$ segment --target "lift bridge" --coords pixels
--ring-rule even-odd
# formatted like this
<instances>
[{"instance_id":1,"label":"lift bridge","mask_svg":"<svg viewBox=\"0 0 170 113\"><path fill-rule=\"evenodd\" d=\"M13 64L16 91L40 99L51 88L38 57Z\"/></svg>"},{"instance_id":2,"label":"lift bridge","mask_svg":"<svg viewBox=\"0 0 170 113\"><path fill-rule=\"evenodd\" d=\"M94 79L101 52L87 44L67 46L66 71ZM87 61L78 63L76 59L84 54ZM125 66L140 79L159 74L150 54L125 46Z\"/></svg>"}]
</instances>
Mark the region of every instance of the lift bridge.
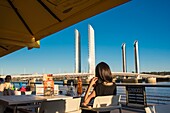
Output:
<instances>
[{"instance_id":1,"label":"lift bridge","mask_svg":"<svg viewBox=\"0 0 170 113\"><path fill-rule=\"evenodd\" d=\"M145 74L132 73L128 72L112 72L112 75L116 77L130 77L137 78L139 76L142 78L166 78L170 79L170 75L161 75ZM63 80L64 79L74 79L78 77L80 77L86 79L91 78L95 76L94 74L86 73L62 73L58 74L53 74L54 79L59 79ZM29 80L34 78L37 79L42 79L44 74L20 74L16 75L11 75L13 80L17 80L22 81L22 80L24 81ZM5 78L5 75L1 75L0 77L3 78Z\"/></svg>"}]
</instances>

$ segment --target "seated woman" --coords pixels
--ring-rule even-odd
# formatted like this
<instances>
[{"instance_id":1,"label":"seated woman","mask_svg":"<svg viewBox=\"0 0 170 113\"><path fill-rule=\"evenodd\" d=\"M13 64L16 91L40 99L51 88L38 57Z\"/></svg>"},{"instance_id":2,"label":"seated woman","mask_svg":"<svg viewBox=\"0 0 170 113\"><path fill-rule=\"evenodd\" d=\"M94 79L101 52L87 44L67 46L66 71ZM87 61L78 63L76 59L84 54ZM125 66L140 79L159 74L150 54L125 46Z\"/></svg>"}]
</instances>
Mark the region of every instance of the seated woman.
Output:
<instances>
[{"instance_id":1,"label":"seated woman","mask_svg":"<svg viewBox=\"0 0 170 113\"><path fill-rule=\"evenodd\" d=\"M10 84L11 80L11 75L7 75L5 78L5 84L4 82L5 86L5 89L7 89L11 88L11 82Z\"/></svg>"},{"instance_id":2,"label":"seated woman","mask_svg":"<svg viewBox=\"0 0 170 113\"><path fill-rule=\"evenodd\" d=\"M4 95L14 95L13 86L11 83L11 79L12 79L11 75L7 75L5 78L4 87L4 93L3 91Z\"/></svg>"},{"instance_id":3,"label":"seated woman","mask_svg":"<svg viewBox=\"0 0 170 113\"><path fill-rule=\"evenodd\" d=\"M113 77L111 73L111 71L109 67L106 63L102 62L100 63L96 66L95 73L95 77L91 79L90 83L87 89L85 94L84 101L82 104L82 106L88 106L89 102L94 98L97 96L115 95L116 95L116 85L113 81L112 83ZM83 110L83 113L89 113L91 112L87 111ZM94 88L91 93L90 92L91 88ZM109 112L104 112L107 113L111 113Z\"/></svg>"},{"instance_id":4,"label":"seated woman","mask_svg":"<svg viewBox=\"0 0 170 113\"><path fill-rule=\"evenodd\" d=\"M4 88L4 83L3 85L4 81L3 78L0 78L0 96L4 95L3 94Z\"/></svg>"}]
</instances>

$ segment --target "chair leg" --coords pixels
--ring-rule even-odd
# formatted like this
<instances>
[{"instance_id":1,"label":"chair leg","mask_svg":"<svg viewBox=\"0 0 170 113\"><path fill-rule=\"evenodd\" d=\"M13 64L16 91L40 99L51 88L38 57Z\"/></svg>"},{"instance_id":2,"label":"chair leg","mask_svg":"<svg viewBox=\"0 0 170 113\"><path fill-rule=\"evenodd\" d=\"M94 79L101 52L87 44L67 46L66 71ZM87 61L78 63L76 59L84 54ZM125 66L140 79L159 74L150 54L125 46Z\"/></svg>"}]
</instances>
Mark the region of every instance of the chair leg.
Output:
<instances>
[{"instance_id":1,"label":"chair leg","mask_svg":"<svg viewBox=\"0 0 170 113\"><path fill-rule=\"evenodd\" d=\"M122 113L122 108L119 108L119 113Z\"/></svg>"}]
</instances>

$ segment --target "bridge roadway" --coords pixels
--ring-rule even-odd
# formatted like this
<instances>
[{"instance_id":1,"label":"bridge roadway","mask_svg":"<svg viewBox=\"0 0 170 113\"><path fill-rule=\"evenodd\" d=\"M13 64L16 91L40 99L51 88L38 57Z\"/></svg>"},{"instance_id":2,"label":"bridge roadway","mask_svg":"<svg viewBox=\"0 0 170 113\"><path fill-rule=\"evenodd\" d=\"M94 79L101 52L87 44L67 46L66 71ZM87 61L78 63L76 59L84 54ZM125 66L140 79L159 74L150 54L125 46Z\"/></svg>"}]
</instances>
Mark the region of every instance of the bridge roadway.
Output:
<instances>
[{"instance_id":1,"label":"bridge roadway","mask_svg":"<svg viewBox=\"0 0 170 113\"><path fill-rule=\"evenodd\" d=\"M112 72L112 75L117 76L126 77L124 76L131 77L136 77L136 78L140 76L140 77L145 78L153 78L151 77L156 78L170 78L170 75L161 75L145 74L132 73L126 72ZM70 78L75 78L79 76L84 77L93 77L94 74L86 73L62 73L60 74L53 74L53 77L56 78L64 78L62 79L67 78L65 79ZM42 79L43 78L43 74L21 74L19 75L11 75L13 79L17 79L28 80L34 78ZM0 78L5 78L5 75L2 76L1 74Z\"/></svg>"}]
</instances>

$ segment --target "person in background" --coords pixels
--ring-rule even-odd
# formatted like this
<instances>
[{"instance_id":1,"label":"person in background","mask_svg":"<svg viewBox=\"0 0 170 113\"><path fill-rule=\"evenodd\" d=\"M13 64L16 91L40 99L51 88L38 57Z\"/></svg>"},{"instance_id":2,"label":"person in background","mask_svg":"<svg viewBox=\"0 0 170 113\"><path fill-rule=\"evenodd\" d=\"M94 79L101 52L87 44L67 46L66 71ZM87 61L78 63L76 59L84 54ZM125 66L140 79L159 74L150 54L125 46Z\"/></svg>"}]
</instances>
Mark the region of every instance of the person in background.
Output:
<instances>
[{"instance_id":1,"label":"person in background","mask_svg":"<svg viewBox=\"0 0 170 113\"><path fill-rule=\"evenodd\" d=\"M30 79L29 79L27 84L26 87L26 91L31 91L30 83Z\"/></svg>"},{"instance_id":2,"label":"person in background","mask_svg":"<svg viewBox=\"0 0 170 113\"><path fill-rule=\"evenodd\" d=\"M31 78L29 81L30 86L30 90L33 91L34 91L35 86L36 78Z\"/></svg>"},{"instance_id":3,"label":"person in background","mask_svg":"<svg viewBox=\"0 0 170 113\"><path fill-rule=\"evenodd\" d=\"M11 79L12 79L11 75L7 75L5 78L5 84L4 82L5 89L11 89L12 88Z\"/></svg>"},{"instance_id":4,"label":"person in background","mask_svg":"<svg viewBox=\"0 0 170 113\"><path fill-rule=\"evenodd\" d=\"M4 79L2 78L0 78L0 84L4 83Z\"/></svg>"},{"instance_id":5,"label":"person in background","mask_svg":"<svg viewBox=\"0 0 170 113\"><path fill-rule=\"evenodd\" d=\"M26 89L23 85L21 81L19 84L20 89L19 90L19 91L24 92L26 91Z\"/></svg>"},{"instance_id":6,"label":"person in background","mask_svg":"<svg viewBox=\"0 0 170 113\"><path fill-rule=\"evenodd\" d=\"M4 95L14 95L14 91L12 91L13 89L13 84L11 84L11 79L12 79L11 75L7 75L5 78L4 89Z\"/></svg>"},{"instance_id":7,"label":"person in background","mask_svg":"<svg viewBox=\"0 0 170 113\"><path fill-rule=\"evenodd\" d=\"M4 95L3 94L4 88L4 79L2 78L0 78L0 96Z\"/></svg>"},{"instance_id":8,"label":"person in background","mask_svg":"<svg viewBox=\"0 0 170 113\"><path fill-rule=\"evenodd\" d=\"M116 85L113 81L112 83L113 77L111 73L110 67L104 62L102 62L100 63L96 66L95 73L95 77L91 79L90 83L86 91L84 98L84 103L83 101L82 106L88 106L89 102L97 96L115 95L116 95L117 89L116 90ZM87 111L83 110L83 113L90 113L90 111ZM93 88L94 88L91 92L90 94L90 90ZM109 112L104 112L107 113L111 113ZM95 113L94 111L93 113Z\"/></svg>"},{"instance_id":9,"label":"person in background","mask_svg":"<svg viewBox=\"0 0 170 113\"><path fill-rule=\"evenodd\" d=\"M82 90L82 80L79 76L78 78L77 87L77 92L78 96L81 96L83 91Z\"/></svg>"},{"instance_id":10,"label":"person in background","mask_svg":"<svg viewBox=\"0 0 170 113\"><path fill-rule=\"evenodd\" d=\"M4 86L4 79L2 78L0 78L0 96L3 96ZM3 113L6 107L4 105L0 105L0 113Z\"/></svg>"}]
</instances>

